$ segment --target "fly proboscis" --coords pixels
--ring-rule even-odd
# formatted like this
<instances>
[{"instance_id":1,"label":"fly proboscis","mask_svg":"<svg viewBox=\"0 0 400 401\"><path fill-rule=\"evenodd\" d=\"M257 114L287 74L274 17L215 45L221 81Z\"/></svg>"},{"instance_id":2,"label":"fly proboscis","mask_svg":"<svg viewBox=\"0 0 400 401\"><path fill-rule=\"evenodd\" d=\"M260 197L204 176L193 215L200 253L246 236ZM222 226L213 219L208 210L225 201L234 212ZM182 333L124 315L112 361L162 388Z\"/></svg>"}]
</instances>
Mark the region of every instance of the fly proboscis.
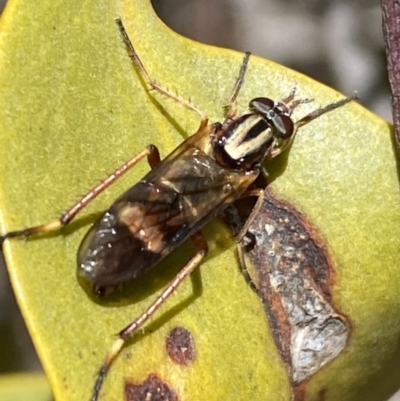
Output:
<instances>
[{"instance_id":1,"label":"fly proboscis","mask_svg":"<svg viewBox=\"0 0 400 401\"><path fill-rule=\"evenodd\" d=\"M289 147L300 127L321 115L349 103L353 98L344 98L323 108L317 109L295 122L291 116L294 109L300 104L312 101L308 99L296 99L294 89L286 98L278 102L266 97L253 98L249 103L249 110L241 115L237 113L235 102L243 82L250 54L246 53L226 108L224 119L220 122L210 124L206 115L189 101L174 93L151 78L134 48L120 19L116 19L117 24L128 53L148 87L172 99L198 114L201 121L197 132L188 138L162 161L156 146L150 145L118 168L109 176L93 188L57 219L45 224L7 233L0 237L1 242L9 238L27 236L59 229L69 223L89 203L142 159L146 157L151 169L140 181L120 196L114 202L93 225L83 239L78 251L78 274L91 283L96 294L102 296L109 287L113 287L139 276L151 268L183 242L190 237L196 249L196 253L149 307L122 330L110 349L98 373L91 400L97 401L104 380L112 363L123 347L127 339L133 336L201 262L207 252L207 243L200 230L210 220L240 197L257 195L260 191L252 189L252 184L259 175L261 164L279 155Z\"/></svg>"}]
</instances>

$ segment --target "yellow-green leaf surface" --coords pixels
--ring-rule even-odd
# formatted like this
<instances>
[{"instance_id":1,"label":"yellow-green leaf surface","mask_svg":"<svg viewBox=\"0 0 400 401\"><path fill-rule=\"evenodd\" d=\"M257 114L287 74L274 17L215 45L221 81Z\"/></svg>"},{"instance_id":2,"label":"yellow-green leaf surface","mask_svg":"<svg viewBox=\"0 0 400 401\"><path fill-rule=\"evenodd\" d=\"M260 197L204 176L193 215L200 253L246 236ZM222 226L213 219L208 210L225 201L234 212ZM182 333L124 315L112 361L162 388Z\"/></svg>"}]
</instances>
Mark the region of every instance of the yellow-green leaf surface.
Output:
<instances>
[{"instance_id":1,"label":"yellow-green leaf surface","mask_svg":"<svg viewBox=\"0 0 400 401\"><path fill-rule=\"evenodd\" d=\"M12 375L6 375L0 376L0 399L3 401L16 401L20 400L41 401L52 401L52 394L46 377L42 374L14 374Z\"/></svg>"},{"instance_id":2,"label":"yellow-green leaf surface","mask_svg":"<svg viewBox=\"0 0 400 401\"><path fill-rule=\"evenodd\" d=\"M72 204L80 195L149 143L156 143L164 156L199 126L197 116L168 99L146 92L126 53L113 18L122 16L129 34L151 76L192 101L214 121L222 120L222 108L229 96L243 56L234 52L200 45L174 34L160 22L146 0L116 1L10 0L1 22L0 55L0 198L2 231L11 230L49 221ZM355 103L324 116L301 129L290 153L271 166L274 190L308 215L327 241L337 269L333 300L352 322L352 332L347 349L309 382L307 393L312 400L324 389L325 400L381 400L394 391L398 383L400 323L399 300L400 213L398 179L389 126ZM102 400L122 400L125 381L140 383L150 374L157 374L183 400L289 400L290 392L286 371L272 340L261 303L239 274L230 232L221 223L213 222L204 229L210 244L210 254L192 280L188 280L139 336L128 344L111 369L102 393ZM70 227L61 232L27 241L9 240L3 245L14 289L57 400L80 401L89 399L96 373L117 331L138 315L194 252L188 243L146 276L132 283L103 303L95 300L79 285L76 275L76 252L82 237L96 214L149 169L143 161L135 169L87 207ZM253 56L237 104L244 111L250 98L265 95L278 99L285 97L296 83L302 96L315 98L316 103L299 106L295 116L302 116L317 106L339 100L340 94L282 67ZM195 337L197 358L190 366L175 365L165 354L165 335L176 325L185 326Z\"/></svg>"}]
</instances>

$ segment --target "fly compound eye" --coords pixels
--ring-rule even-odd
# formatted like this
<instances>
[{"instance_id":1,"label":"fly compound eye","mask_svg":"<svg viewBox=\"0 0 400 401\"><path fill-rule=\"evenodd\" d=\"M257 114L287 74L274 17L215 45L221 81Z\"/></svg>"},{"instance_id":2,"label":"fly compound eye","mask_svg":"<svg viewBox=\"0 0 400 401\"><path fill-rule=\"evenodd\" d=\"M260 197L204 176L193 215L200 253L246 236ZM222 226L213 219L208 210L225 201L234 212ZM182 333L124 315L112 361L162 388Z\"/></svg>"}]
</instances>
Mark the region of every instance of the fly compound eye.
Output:
<instances>
[{"instance_id":1,"label":"fly compound eye","mask_svg":"<svg viewBox=\"0 0 400 401\"><path fill-rule=\"evenodd\" d=\"M294 128L294 124L292 120L289 116L285 115L276 115L276 114L271 118L269 120L270 124L271 123L275 136L281 139L286 139L292 136Z\"/></svg>"},{"instance_id":2,"label":"fly compound eye","mask_svg":"<svg viewBox=\"0 0 400 401\"><path fill-rule=\"evenodd\" d=\"M258 97L260 98L255 98L250 101L249 106L250 110L254 113L260 115L271 127L273 131L275 136L281 139L286 139L290 137L293 133L294 125L292 119L286 114L288 110L283 108L284 104L278 103L278 104L271 99L262 97Z\"/></svg>"},{"instance_id":3,"label":"fly compound eye","mask_svg":"<svg viewBox=\"0 0 400 401\"><path fill-rule=\"evenodd\" d=\"M259 114L264 117L274 108L275 104L275 102L269 98L259 97L260 98L255 98L250 101L249 105L249 109L254 113Z\"/></svg>"}]
</instances>

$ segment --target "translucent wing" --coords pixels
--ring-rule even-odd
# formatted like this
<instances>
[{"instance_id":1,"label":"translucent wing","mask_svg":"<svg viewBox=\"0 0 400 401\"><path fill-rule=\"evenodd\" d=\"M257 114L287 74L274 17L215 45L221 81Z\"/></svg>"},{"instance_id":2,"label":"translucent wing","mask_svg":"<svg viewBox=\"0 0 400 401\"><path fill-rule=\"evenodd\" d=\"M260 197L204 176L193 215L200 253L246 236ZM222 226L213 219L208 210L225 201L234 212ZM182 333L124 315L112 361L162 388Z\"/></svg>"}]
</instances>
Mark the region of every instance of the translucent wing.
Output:
<instances>
[{"instance_id":1,"label":"translucent wing","mask_svg":"<svg viewBox=\"0 0 400 401\"><path fill-rule=\"evenodd\" d=\"M118 198L89 231L83 241L78 253L78 267L81 274L95 284L97 288L117 285L141 274L164 257L218 213L242 193L239 184L244 180L249 181L242 173L222 168L209 156L196 148L190 147L180 152L178 157L173 153L140 181Z\"/></svg>"}]
</instances>

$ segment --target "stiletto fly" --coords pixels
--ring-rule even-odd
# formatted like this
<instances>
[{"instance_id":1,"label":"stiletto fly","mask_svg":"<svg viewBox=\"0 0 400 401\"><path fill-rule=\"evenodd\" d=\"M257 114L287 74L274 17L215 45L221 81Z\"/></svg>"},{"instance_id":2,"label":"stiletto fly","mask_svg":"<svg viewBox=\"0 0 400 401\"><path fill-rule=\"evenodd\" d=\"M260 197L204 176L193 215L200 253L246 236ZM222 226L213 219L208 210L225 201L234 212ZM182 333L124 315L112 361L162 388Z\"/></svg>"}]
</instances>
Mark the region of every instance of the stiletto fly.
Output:
<instances>
[{"instance_id":1,"label":"stiletto fly","mask_svg":"<svg viewBox=\"0 0 400 401\"><path fill-rule=\"evenodd\" d=\"M133 336L201 262L207 252L207 244L200 230L210 220L240 197L260 195L261 191L251 186L260 173L261 164L279 155L290 146L299 127L322 115L349 102L353 98L344 98L323 108L317 109L295 122L291 117L293 110L300 104L310 102L310 99L295 99L295 90L279 103L267 97L256 97L249 102L249 111L242 114L237 113L235 101L243 82L250 55L246 53L231 95L227 103L225 116L222 122L209 124L207 116L189 101L174 93L151 78L134 48L120 19L115 19L129 55L148 87L174 100L200 116L200 125L196 133L188 138L162 161L158 149L152 144L118 168L102 182L94 187L59 218L48 223L4 234L0 241L15 237L24 237L59 229L67 224L90 202L142 159L146 157L151 169L139 182L122 194L94 224L83 239L78 251L78 271L80 276L92 283L94 292L100 296L108 289L135 278L151 268L188 238L192 239L197 252L147 309L122 330L110 349L97 376L91 400L96 401L109 368L129 337Z\"/></svg>"}]
</instances>

